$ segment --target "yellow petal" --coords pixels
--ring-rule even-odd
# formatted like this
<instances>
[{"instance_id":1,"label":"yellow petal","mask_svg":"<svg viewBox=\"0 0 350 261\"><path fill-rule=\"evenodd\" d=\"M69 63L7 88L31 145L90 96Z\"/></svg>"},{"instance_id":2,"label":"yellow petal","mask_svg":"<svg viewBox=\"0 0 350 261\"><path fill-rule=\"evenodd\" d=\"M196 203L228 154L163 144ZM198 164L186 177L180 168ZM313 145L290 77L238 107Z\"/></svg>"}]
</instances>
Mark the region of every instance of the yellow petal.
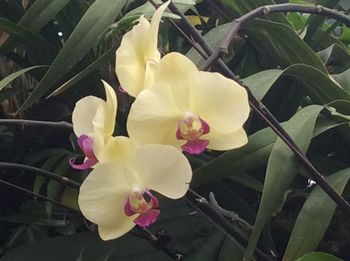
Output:
<instances>
[{"instance_id":1,"label":"yellow petal","mask_svg":"<svg viewBox=\"0 0 350 261\"><path fill-rule=\"evenodd\" d=\"M193 77L193 82L192 86L193 94L193 102L192 106L193 112L197 114L209 124L210 128L214 128L223 133L228 133L241 128L243 124L248 118L250 109L249 107L247 91L237 83L232 80L225 77L218 73L202 72L198 72L196 77Z\"/></svg>"},{"instance_id":2,"label":"yellow petal","mask_svg":"<svg viewBox=\"0 0 350 261\"><path fill-rule=\"evenodd\" d=\"M127 164L131 157L135 152L139 145L135 143L132 139L126 137L120 136L116 136L118 137L113 137L109 140L104 149L103 159L99 161L102 162L111 162L113 161L117 163L115 164Z\"/></svg>"},{"instance_id":3,"label":"yellow petal","mask_svg":"<svg viewBox=\"0 0 350 261\"><path fill-rule=\"evenodd\" d=\"M158 39L158 34L160 21L163 14L165 10L168 6L170 2L171 1L167 1L158 8L155 12L152 18L150 28L148 43L148 55L152 55L153 51L157 49Z\"/></svg>"},{"instance_id":4,"label":"yellow petal","mask_svg":"<svg viewBox=\"0 0 350 261\"><path fill-rule=\"evenodd\" d=\"M99 226L98 228L98 232L102 240L110 240L115 239L125 234L132 229L135 225L135 224L133 221L129 220L128 222L124 222L124 223L117 226Z\"/></svg>"},{"instance_id":5,"label":"yellow petal","mask_svg":"<svg viewBox=\"0 0 350 261\"><path fill-rule=\"evenodd\" d=\"M201 137L201 138L210 140L209 141L208 147L209 149L218 150L228 150L241 147L247 144L248 140L247 136L243 128L241 128L230 133L222 133L212 128L208 134Z\"/></svg>"},{"instance_id":6,"label":"yellow petal","mask_svg":"<svg viewBox=\"0 0 350 261\"><path fill-rule=\"evenodd\" d=\"M173 98L175 102L179 107L185 111L189 110L191 106L192 80L193 76L198 73L196 66L185 56L179 53L174 52L168 54L163 57L159 65L156 78L155 85L160 84L168 85L170 87L173 94Z\"/></svg>"},{"instance_id":7,"label":"yellow petal","mask_svg":"<svg viewBox=\"0 0 350 261\"><path fill-rule=\"evenodd\" d=\"M145 83L145 77L148 81L153 79L152 75L148 76L148 74L153 73L154 69L152 63L158 63L160 59L160 54L155 47L152 53L150 49L146 39L148 39L151 26L147 19L141 16L137 25L130 31L124 35L120 46L116 52L116 73L122 87L132 96L136 97L141 90L143 90ZM149 58L148 70L146 75L146 64Z\"/></svg>"},{"instance_id":8,"label":"yellow petal","mask_svg":"<svg viewBox=\"0 0 350 261\"><path fill-rule=\"evenodd\" d=\"M102 81L105 89L106 95L106 106L107 104L106 113L106 117L104 130L104 134L105 136L109 136L113 134L115 128L115 124L117 111L117 99L116 94L114 90L109 84L104 81Z\"/></svg>"},{"instance_id":9,"label":"yellow petal","mask_svg":"<svg viewBox=\"0 0 350 261\"><path fill-rule=\"evenodd\" d=\"M93 119L99 106L105 102L101 99L97 97L92 96L88 96L81 99L77 102L73 111L72 116L73 128L75 133L78 137L84 134L87 135L92 135L94 128L93 123Z\"/></svg>"},{"instance_id":10,"label":"yellow petal","mask_svg":"<svg viewBox=\"0 0 350 261\"><path fill-rule=\"evenodd\" d=\"M132 163L132 167L135 172L139 174L139 178L142 183L140 186L146 188L156 191L167 197L174 199L180 198L187 192L192 176L192 171L189 163L185 156L173 146L165 145L144 145L137 150Z\"/></svg>"},{"instance_id":11,"label":"yellow petal","mask_svg":"<svg viewBox=\"0 0 350 261\"><path fill-rule=\"evenodd\" d=\"M126 232L126 228L129 228L132 221L132 217L127 217L124 213L124 207L127 197L131 191L131 188L125 178L128 173L126 169L117 164L109 163L104 164L98 164L95 168L84 181L80 189L78 200L79 206L82 213L87 219L103 228L102 232L106 232L109 228L114 231L113 235L116 237L122 234L116 234L116 231ZM111 238L105 235L109 233L101 233L106 236L109 240ZM119 226L119 230L114 229Z\"/></svg>"},{"instance_id":12,"label":"yellow petal","mask_svg":"<svg viewBox=\"0 0 350 261\"><path fill-rule=\"evenodd\" d=\"M168 86L163 86L159 85L154 87L146 89L140 93L131 107L127 123L127 128L129 136L137 142L141 144L170 144L179 148L184 142L176 139L176 131L178 127L178 120L182 117L182 113L174 102L171 90Z\"/></svg>"}]
</instances>

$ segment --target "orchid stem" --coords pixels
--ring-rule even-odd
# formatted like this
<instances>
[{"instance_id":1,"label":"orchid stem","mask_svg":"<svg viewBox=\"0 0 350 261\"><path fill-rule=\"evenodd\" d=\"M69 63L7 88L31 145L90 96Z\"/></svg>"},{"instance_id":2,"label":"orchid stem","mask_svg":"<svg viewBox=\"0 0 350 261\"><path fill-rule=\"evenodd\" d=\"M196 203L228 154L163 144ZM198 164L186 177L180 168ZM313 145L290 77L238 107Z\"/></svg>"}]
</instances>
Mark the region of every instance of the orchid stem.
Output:
<instances>
[{"instance_id":1,"label":"orchid stem","mask_svg":"<svg viewBox=\"0 0 350 261\"><path fill-rule=\"evenodd\" d=\"M67 185L75 189L79 189L80 185L79 183L69 178L60 176L52 172L38 168L31 166L18 163L2 162L0 162L0 168L11 169L13 169L23 171L28 171L29 173L36 174L40 175L59 182L65 185Z\"/></svg>"},{"instance_id":2,"label":"orchid stem","mask_svg":"<svg viewBox=\"0 0 350 261\"><path fill-rule=\"evenodd\" d=\"M36 193L32 191L17 185L9 182L2 179L0 179L0 183L17 190L33 196L40 198L44 200L52 203L67 209L80 213L80 211L78 210L63 204L60 202L49 198L38 193Z\"/></svg>"},{"instance_id":3,"label":"orchid stem","mask_svg":"<svg viewBox=\"0 0 350 261\"><path fill-rule=\"evenodd\" d=\"M27 120L24 119L0 119L0 125L9 126L21 126L22 128L25 127L29 126L34 127L51 127L68 129L72 129L73 127L74 126L70 123L63 121L58 122L48 121Z\"/></svg>"}]
</instances>

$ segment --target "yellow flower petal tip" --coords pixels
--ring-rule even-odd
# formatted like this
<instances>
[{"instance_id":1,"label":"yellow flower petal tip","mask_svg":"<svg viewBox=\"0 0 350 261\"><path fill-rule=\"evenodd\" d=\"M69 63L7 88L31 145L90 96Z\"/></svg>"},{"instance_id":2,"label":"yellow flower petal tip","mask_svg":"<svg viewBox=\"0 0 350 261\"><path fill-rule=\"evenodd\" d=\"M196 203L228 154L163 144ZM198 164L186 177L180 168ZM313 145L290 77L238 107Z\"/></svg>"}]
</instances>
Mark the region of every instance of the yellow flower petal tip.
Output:
<instances>
[{"instance_id":1,"label":"yellow flower petal tip","mask_svg":"<svg viewBox=\"0 0 350 261\"><path fill-rule=\"evenodd\" d=\"M97 224L100 237L104 240L110 240L121 236L129 231L136 225L143 227L147 227L155 222L160 212L159 203L153 191L157 192L167 197L174 199L180 198L187 192L192 176L192 171L189 163L182 153L172 146L164 145L138 145L130 139L123 137L115 137L109 145L110 152L117 151L123 151L122 156L103 163L99 163L88 176L83 183L80 189L78 200L79 206L84 216L93 223Z\"/></svg>"},{"instance_id":2,"label":"yellow flower petal tip","mask_svg":"<svg viewBox=\"0 0 350 261\"><path fill-rule=\"evenodd\" d=\"M135 97L144 89L148 87L153 83L155 71L160 60L160 52L157 50L159 25L162 15L170 2L170 0L159 7L155 12L150 23L148 21L144 16L141 16L137 25L130 31L123 36L120 46L116 51L116 65L115 70L121 86L128 94Z\"/></svg>"},{"instance_id":3,"label":"yellow flower petal tip","mask_svg":"<svg viewBox=\"0 0 350 261\"><path fill-rule=\"evenodd\" d=\"M227 150L240 147L247 143L247 137L242 126L249 116L250 109L246 90L236 82L217 73L199 71L193 63L184 55L177 53L169 53L163 57L158 66L156 81L152 87L142 91L136 99L131 108L127 124L128 132L131 138L142 144L169 144L191 154L201 154L206 148L217 150Z\"/></svg>"},{"instance_id":4,"label":"yellow flower petal tip","mask_svg":"<svg viewBox=\"0 0 350 261\"><path fill-rule=\"evenodd\" d=\"M112 87L102 80L106 95L106 101L97 97L89 96L83 98L77 102L72 114L73 129L78 139L78 144L84 153L86 157L82 164L76 164L72 158L70 162L71 166L76 169L87 169L92 167L99 161L103 160L103 155L104 147L114 132L117 108L117 100L116 95Z\"/></svg>"}]
</instances>

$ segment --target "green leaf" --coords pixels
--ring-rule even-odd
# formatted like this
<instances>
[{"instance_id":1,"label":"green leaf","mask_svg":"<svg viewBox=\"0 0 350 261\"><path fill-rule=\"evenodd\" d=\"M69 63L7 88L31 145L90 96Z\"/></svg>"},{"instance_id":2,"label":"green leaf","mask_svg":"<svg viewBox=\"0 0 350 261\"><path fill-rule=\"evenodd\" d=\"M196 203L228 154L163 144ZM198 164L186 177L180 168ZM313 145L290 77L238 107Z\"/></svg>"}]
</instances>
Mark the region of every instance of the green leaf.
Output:
<instances>
[{"instance_id":1,"label":"green leaf","mask_svg":"<svg viewBox=\"0 0 350 261\"><path fill-rule=\"evenodd\" d=\"M317 252L311 252L313 253L309 253L301 257L294 261L342 261L344 260L337 257L327 253Z\"/></svg>"},{"instance_id":2,"label":"green leaf","mask_svg":"<svg viewBox=\"0 0 350 261\"><path fill-rule=\"evenodd\" d=\"M336 203L318 186L316 186L308 197L301 210L298 216L291 234L284 256L283 260L293 260L307 253L315 250L325 234L333 216L336 208ZM343 191L350 177L350 168L346 168L327 177L327 180L331 186L338 194L342 194Z\"/></svg>"},{"instance_id":3,"label":"green leaf","mask_svg":"<svg viewBox=\"0 0 350 261\"><path fill-rule=\"evenodd\" d=\"M350 93L350 69L347 70L339 74L332 75L333 79L341 85L344 89L346 91L349 93Z\"/></svg>"},{"instance_id":4,"label":"green leaf","mask_svg":"<svg viewBox=\"0 0 350 261\"><path fill-rule=\"evenodd\" d=\"M225 237L221 231L216 231L208 236L201 245L200 248L195 251L191 254L191 258L189 258L193 261L206 261L217 260L218 256L219 256L220 250L223 244Z\"/></svg>"},{"instance_id":5,"label":"green leaf","mask_svg":"<svg viewBox=\"0 0 350 261\"><path fill-rule=\"evenodd\" d=\"M255 9L260 6L266 5L275 4L275 1L271 0L221 0L222 4L225 6L225 10L227 10L231 13L232 13L235 18L243 15L254 9ZM289 25L288 21L284 15L280 13L276 13L278 14L271 14L265 18L274 21L283 23L287 25Z\"/></svg>"},{"instance_id":6,"label":"green leaf","mask_svg":"<svg viewBox=\"0 0 350 261\"><path fill-rule=\"evenodd\" d=\"M253 94L258 100L262 100L272 86L277 80L277 79L281 77L283 73L283 70L275 69L272 69L268 70L262 71L242 79L242 81L245 85L249 87L249 88Z\"/></svg>"},{"instance_id":7,"label":"green leaf","mask_svg":"<svg viewBox=\"0 0 350 261\"><path fill-rule=\"evenodd\" d=\"M4 31L14 38L17 41L26 47L26 49L30 51L34 51L36 55L40 56L43 60L42 61L46 62L51 60L56 52L56 48L54 47L47 41L37 34L32 32L24 27L23 27L4 18L0 17L0 30ZM2 53L5 47L1 45L0 50Z\"/></svg>"},{"instance_id":8,"label":"green leaf","mask_svg":"<svg viewBox=\"0 0 350 261\"><path fill-rule=\"evenodd\" d=\"M5 77L4 79L0 80L0 91L6 87L10 82L14 80L18 77L27 72L34 69L38 68L49 67L45 65L37 65L39 66L34 66L23 69L13 73Z\"/></svg>"},{"instance_id":9,"label":"green leaf","mask_svg":"<svg viewBox=\"0 0 350 261\"><path fill-rule=\"evenodd\" d=\"M25 101L16 113L23 111L36 102L44 95L51 91L62 78L68 72L85 56L94 45L96 40L101 33L112 23L114 19L119 13L126 2L126 0L114 1L116 0L96 0L84 15L74 30L51 66L38 85L31 94Z\"/></svg>"},{"instance_id":10,"label":"green leaf","mask_svg":"<svg viewBox=\"0 0 350 261\"><path fill-rule=\"evenodd\" d=\"M350 92L345 91L344 89L326 74L314 67L303 64L294 64L283 70L272 69L270 70L266 70L250 76L242 80L250 89L257 98L262 99L268 92L273 85L280 77L289 76L303 81L305 87L305 94L310 96L313 101L320 104L327 104L335 100L350 100ZM344 76L340 77L334 77L339 80Z\"/></svg>"},{"instance_id":11,"label":"green leaf","mask_svg":"<svg viewBox=\"0 0 350 261\"><path fill-rule=\"evenodd\" d=\"M278 66L285 68L293 64L300 63L314 67L324 73L328 73L320 58L316 54L295 32L291 27L284 24L275 22L258 19L251 21L245 26L247 31L249 43L253 45L256 49L264 63L271 64L271 61L275 62Z\"/></svg>"},{"instance_id":12,"label":"green leaf","mask_svg":"<svg viewBox=\"0 0 350 261\"><path fill-rule=\"evenodd\" d=\"M47 98L48 98L59 95L68 89L76 84L87 76L101 67L110 59L112 54L115 50L115 48L111 48L111 49L107 51L103 54L96 60L88 66L82 71L77 74L69 80L67 81L55 90L50 94L49 94Z\"/></svg>"},{"instance_id":13,"label":"green leaf","mask_svg":"<svg viewBox=\"0 0 350 261\"><path fill-rule=\"evenodd\" d=\"M231 24L229 23L225 23L227 24L220 25L214 28L204 35L204 38L208 43L214 49L218 47L222 38L227 32L229 29ZM186 56L194 63L198 66L204 62L204 60L193 47L187 52Z\"/></svg>"},{"instance_id":14,"label":"green leaf","mask_svg":"<svg viewBox=\"0 0 350 261\"><path fill-rule=\"evenodd\" d=\"M254 251L261 233L266 223L280 208L285 194L296 175L300 165L293 153L282 140L278 138L272 149L268 162L264 186L263 192L258 212L252 233L251 234L248 245L246 249L245 256L249 259L252 255ZM318 115L323 108L322 106L315 105L311 105L297 112L295 116L286 124L285 128L291 137L299 147L304 154L308 148L311 141L312 135Z\"/></svg>"},{"instance_id":15,"label":"green leaf","mask_svg":"<svg viewBox=\"0 0 350 261\"><path fill-rule=\"evenodd\" d=\"M61 11L71 0L36 0L26 12L24 16L19 20L18 24L25 27L30 30L34 32L38 32L42 28L51 20L55 17L55 15Z\"/></svg>"},{"instance_id":16,"label":"green leaf","mask_svg":"<svg viewBox=\"0 0 350 261\"><path fill-rule=\"evenodd\" d=\"M321 59L327 66L328 71L332 74L339 73L344 71L350 67L350 54L349 50L345 49L347 48L340 45L341 44L334 43L327 48L318 52L317 54Z\"/></svg>"}]
</instances>

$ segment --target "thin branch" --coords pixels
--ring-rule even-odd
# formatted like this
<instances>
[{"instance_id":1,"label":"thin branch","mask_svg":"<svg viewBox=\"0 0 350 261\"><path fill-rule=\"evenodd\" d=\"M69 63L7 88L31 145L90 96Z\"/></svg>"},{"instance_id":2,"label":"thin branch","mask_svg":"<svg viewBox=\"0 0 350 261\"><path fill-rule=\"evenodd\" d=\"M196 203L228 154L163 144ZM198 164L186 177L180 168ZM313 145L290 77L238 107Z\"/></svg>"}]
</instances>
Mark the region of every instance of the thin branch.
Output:
<instances>
[{"instance_id":1,"label":"thin branch","mask_svg":"<svg viewBox=\"0 0 350 261\"><path fill-rule=\"evenodd\" d=\"M73 127L74 126L70 123L63 121L58 122L48 121L27 120L21 119L0 119L0 125L11 126L21 126L22 128L27 126L36 127L52 127L59 128L72 129Z\"/></svg>"},{"instance_id":2,"label":"thin branch","mask_svg":"<svg viewBox=\"0 0 350 261\"><path fill-rule=\"evenodd\" d=\"M274 13L289 12L293 12L306 13L320 15L328 17L333 18L343 23L349 27L350 25L350 19L347 15L325 7L318 5L313 6L309 6L294 4L277 4L273 5L267 5L259 7L232 21L230 29L224 37L218 47L210 56L203 66L203 70L206 70L208 68L220 58L223 53L227 54L230 43L235 39L240 39L239 30L249 21L259 17Z\"/></svg>"},{"instance_id":3,"label":"thin branch","mask_svg":"<svg viewBox=\"0 0 350 261\"><path fill-rule=\"evenodd\" d=\"M350 213L350 204L332 188L320 172L314 167L287 132L284 129L270 111L260 102L253 96L248 87L243 85L247 90L249 97L249 103L251 107L285 143L289 147L296 157L308 171L311 177L334 201L348 213ZM196 42L201 46L208 56L210 56L215 52L209 45L204 38L192 25L181 11L171 2L169 5L169 9L175 14L181 17L181 21L184 28L189 31ZM236 77L234 74L221 59L217 59L216 64L222 74L236 81ZM349 18L332 10L318 6L318 14L323 14L323 10L327 10L327 14L333 18L338 18L342 21L348 24ZM270 11L264 7L256 8L264 12Z\"/></svg>"},{"instance_id":4,"label":"thin branch","mask_svg":"<svg viewBox=\"0 0 350 261\"><path fill-rule=\"evenodd\" d=\"M0 179L0 183L15 189L17 190L33 196L40 198L44 200L52 203L67 209L80 213L80 211L78 210L63 204L60 202L49 198L40 194L34 192L30 190L24 188L15 184L9 182L2 179Z\"/></svg>"},{"instance_id":5,"label":"thin branch","mask_svg":"<svg viewBox=\"0 0 350 261\"><path fill-rule=\"evenodd\" d=\"M238 245L241 246L242 243L245 248L248 242L248 236L239 229L234 227L227 221L225 217L214 208L210 204L207 199L203 197L190 188L186 194L186 198L191 206L199 211L208 219L221 230L224 234ZM260 260L266 260L271 261L273 259L258 248L256 248L256 253L260 256Z\"/></svg>"},{"instance_id":6,"label":"thin branch","mask_svg":"<svg viewBox=\"0 0 350 261\"><path fill-rule=\"evenodd\" d=\"M141 228L143 227L136 226L136 228L143 236L144 234L144 238L151 242L154 247L161 250L165 253L171 258L178 261L184 260L185 256L185 255L177 250L169 248L167 245L168 242L164 243L160 242L162 240L161 239L146 228Z\"/></svg>"},{"instance_id":7,"label":"thin branch","mask_svg":"<svg viewBox=\"0 0 350 261\"><path fill-rule=\"evenodd\" d=\"M49 178L76 189L79 189L80 185L79 183L73 180L63 176L63 177L56 174L52 172L48 171L42 169L27 165L16 163L4 162L0 162L0 168L20 170L21 171L27 171L30 173L36 174Z\"/></svg>"}]
</instances>

